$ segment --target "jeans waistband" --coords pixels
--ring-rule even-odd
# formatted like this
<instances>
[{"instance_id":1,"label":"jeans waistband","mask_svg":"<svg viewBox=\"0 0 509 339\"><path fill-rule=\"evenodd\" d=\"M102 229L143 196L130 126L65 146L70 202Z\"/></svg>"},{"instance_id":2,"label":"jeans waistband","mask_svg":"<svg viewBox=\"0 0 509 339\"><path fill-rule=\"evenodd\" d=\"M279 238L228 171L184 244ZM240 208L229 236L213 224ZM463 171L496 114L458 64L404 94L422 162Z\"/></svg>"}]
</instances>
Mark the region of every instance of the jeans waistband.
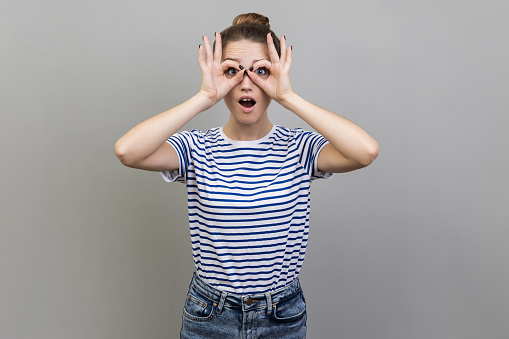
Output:
<instances>
[{"instance_id":1,"label":"jeans waistband","mask_svg":"<svg viewBox=\"0 0 509 339\"><path fill-rule=\"evenodd\" d=\"M250 294L242 295L224 292L213 287L204 281L194 272L190 287L191 286L198 292L202 294L210 299L215 301L216 311L221 314L223 307L236 308L243 311L247 311L252 309L267 308L267 314L270 315L272 310L279 302L286 300L301 292L301 286L298 278L294 279L291 283L281 288L274 291L261 294Z\"/></svg>"}]
</instances>

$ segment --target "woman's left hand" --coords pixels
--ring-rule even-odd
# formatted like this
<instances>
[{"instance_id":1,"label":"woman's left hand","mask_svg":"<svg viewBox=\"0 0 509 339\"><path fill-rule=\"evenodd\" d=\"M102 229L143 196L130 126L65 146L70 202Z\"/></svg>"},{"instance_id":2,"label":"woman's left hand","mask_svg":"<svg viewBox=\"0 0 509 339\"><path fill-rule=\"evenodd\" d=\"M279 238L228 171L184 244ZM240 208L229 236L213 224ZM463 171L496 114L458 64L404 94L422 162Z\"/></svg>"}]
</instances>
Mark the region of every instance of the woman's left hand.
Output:
<instances>
[{"instance_id":1,"label":"woman's left hand","mask_svg":"<svg viewBox=\"0 0 509 339\"><path fill-rule=\"evenodd\" d=\"M267 36L267 41L270 58L270 62L267 60L260 60L254 64L252 70L250 69L248 74L253 83L261 88L273 99L280 103L285 101L288 96L293 92L290 81L289 75L292 59L292 51L291 47L286 47L286 38L283 36L280 41L281 53L281 57L279 57L270 32ZM268 76L264 78L263 71L270 72Z\"/></svg>"}]
</instances>

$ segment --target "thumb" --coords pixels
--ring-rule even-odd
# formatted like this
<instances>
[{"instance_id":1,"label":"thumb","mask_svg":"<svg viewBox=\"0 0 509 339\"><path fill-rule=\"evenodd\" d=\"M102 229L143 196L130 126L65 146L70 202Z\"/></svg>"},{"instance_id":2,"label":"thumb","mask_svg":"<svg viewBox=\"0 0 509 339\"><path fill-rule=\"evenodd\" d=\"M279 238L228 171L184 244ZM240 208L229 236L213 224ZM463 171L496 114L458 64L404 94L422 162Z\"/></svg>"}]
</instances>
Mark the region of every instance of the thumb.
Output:
<instances>
[{"instance_id":1,"label":"thumb","mask_svg":"<svg viewBox=\"0 0 509 339\"><path fill-rule=\"evenodd\" d=\"M265 80L260 78L256 73L256 72L250 70L246 70L247 73L251 81L256 85L266 91L267 87L267 84Z\"/></svg>"},{"instance_id":2,"label":"thumb","mask_svg":"<svg viewBox=\"0 0 509 339\"><path fill-rule=\"evenodd\" d=\"M231 89L242 81L244 76L245 70L243 71L237 72L237 74L232 78L228 80L228 85L229 89Z\"/></svg>"}]
</instances>

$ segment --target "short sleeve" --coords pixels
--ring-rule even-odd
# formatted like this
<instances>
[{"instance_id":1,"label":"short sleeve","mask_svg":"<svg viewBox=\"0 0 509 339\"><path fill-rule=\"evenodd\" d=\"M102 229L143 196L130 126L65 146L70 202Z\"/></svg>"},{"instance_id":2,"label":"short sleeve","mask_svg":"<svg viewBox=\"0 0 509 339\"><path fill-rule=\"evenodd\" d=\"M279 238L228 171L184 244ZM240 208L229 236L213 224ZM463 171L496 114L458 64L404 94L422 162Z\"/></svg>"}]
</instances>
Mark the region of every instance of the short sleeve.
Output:
<instances>
[{"instance_id":1,"label":"short sleeve","mask_svg":"<svg viewBox=\"0 0 509 339\"><path fill-rule=\"evenodd\" d=\"M318 157L320 152L328 142L322 135L314 132L309 132L301 130L297 130L296 139L299 151L300 157L299 159L300 163L312 180L319 179L327 179L332 177L334 173L326 172L320 172L318 169Z\"/></svg>"},{"instance_id":2,"label":"short sleeve","mask_svg":"<svg viewBox=\"0 0 509 339\"><path fill-rule=\"evenodd\" d=\"M187 175L189 167L192 161L192 157L191 156L193 147L194 147L196 138L195 131L189 132L183 132L177 133L170 137L166 142L173 146L178 156L179 160L179 170L174 170L161 172L163 179L168 182L178 182L185 183L187 179Z\"/></svg>"}]
</instances>

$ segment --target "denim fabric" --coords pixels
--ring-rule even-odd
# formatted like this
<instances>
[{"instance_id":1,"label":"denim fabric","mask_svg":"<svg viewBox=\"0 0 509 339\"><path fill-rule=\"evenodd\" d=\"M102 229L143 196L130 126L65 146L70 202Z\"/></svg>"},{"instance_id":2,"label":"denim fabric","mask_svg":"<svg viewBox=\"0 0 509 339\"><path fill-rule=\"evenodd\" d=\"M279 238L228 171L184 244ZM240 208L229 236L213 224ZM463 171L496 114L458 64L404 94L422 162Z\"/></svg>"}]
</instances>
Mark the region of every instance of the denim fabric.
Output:
<instances>
[{"instance_id":1,"label":"denim fabric","mask_svg":"<svg viewBox=\"0 0 509 339\"><path fill-rule=\"evenodd\" d=\"M194 273L187 296L184 308L182 320L181 339L213 339L217 338L226 339L234 338L251 339L257 338L284 339L298 339L306 337L306 306L304 297L298 278L282 289L266 294L248 295L237 295L220 291L207 284Z\"/></svg>"}]
</instances>

